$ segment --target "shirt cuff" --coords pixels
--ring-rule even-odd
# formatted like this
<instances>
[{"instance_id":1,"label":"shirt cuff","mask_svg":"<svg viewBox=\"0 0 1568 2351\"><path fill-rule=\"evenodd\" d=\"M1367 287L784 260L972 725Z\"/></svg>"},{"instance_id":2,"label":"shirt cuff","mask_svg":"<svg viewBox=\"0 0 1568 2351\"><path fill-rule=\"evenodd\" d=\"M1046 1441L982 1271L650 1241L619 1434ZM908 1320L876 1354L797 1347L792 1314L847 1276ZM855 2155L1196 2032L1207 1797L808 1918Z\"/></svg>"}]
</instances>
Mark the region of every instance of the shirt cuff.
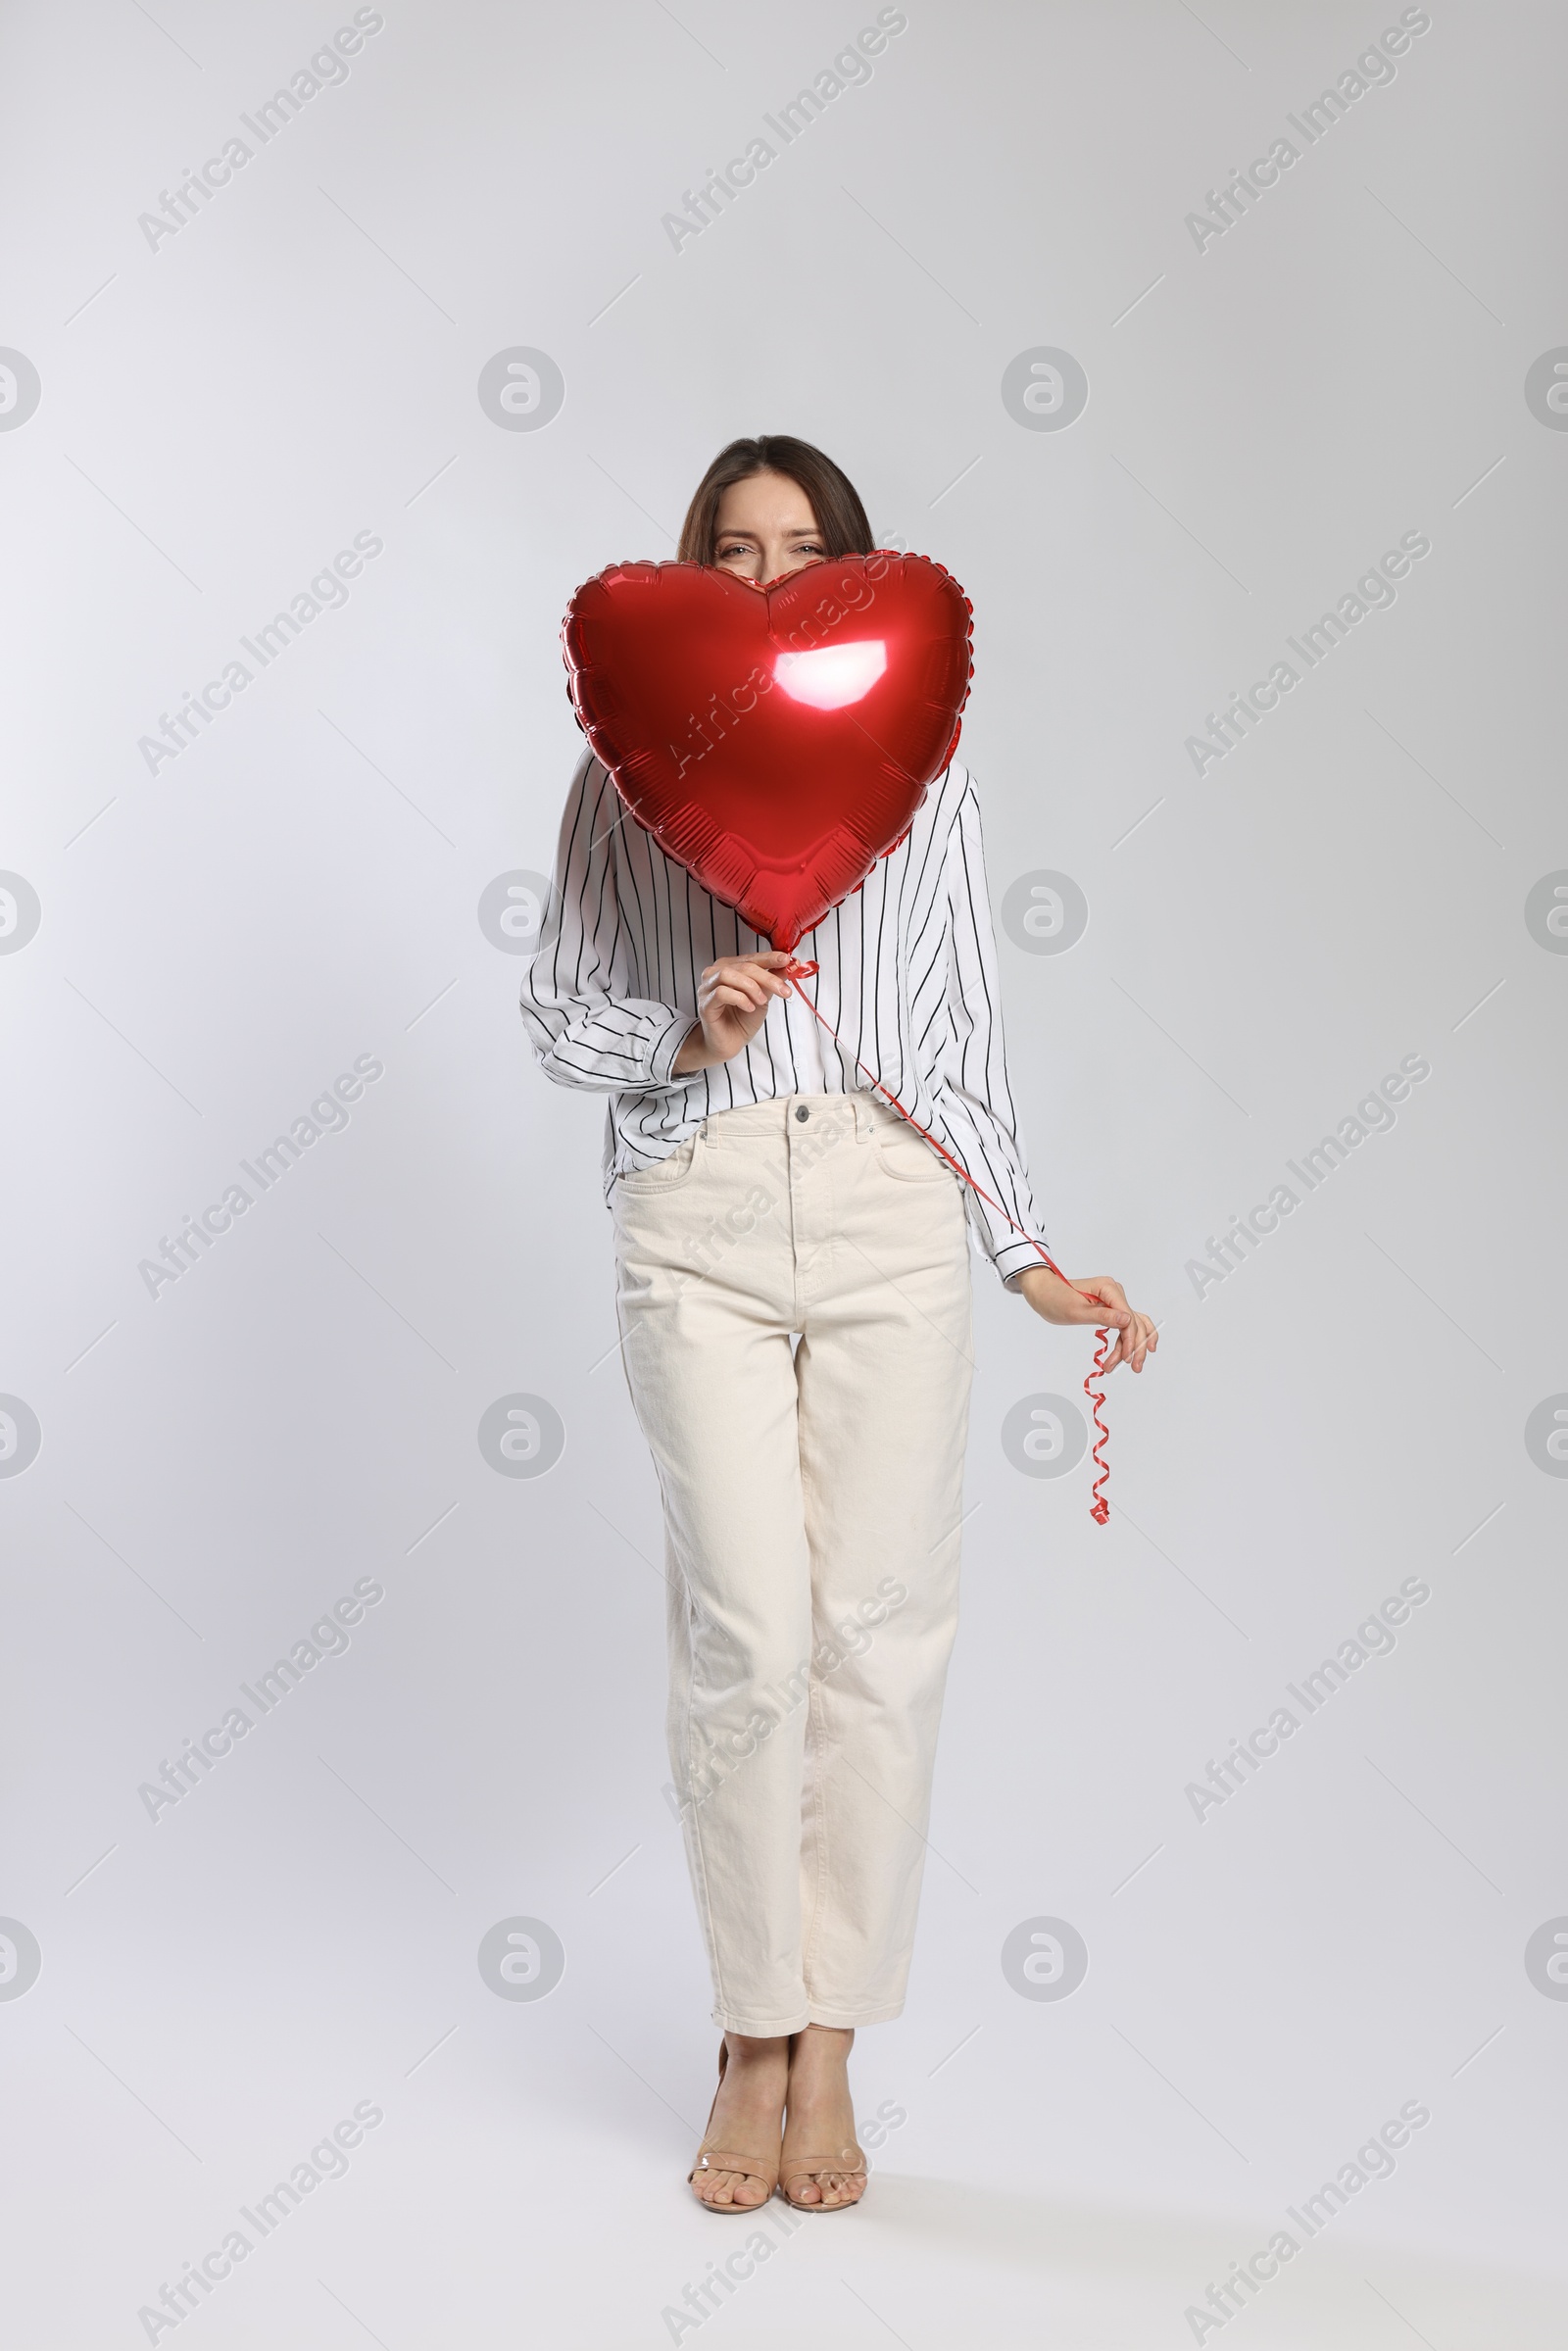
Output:
<instances>
[{"instance_id":1,"label":"shirt cuff","mask_svg":"<svg viewBox=\"0 0 1568 2351\"><path fill-rule=\"evenodd\" d=\"M1016 1289L1015 1277L1032 1266L1038 1266L1044 1262L1037 1248L1030 1242L1021 1239L1007 1241L996 1249L993 1259L1000 1277L1009 1289Z\"/></svg>"},{"instance_id":2,"label":"shirt cuff","mask_svg":"<svg viewBox=\"0 0 1568 2351\"><path fill-rule=\"evenodd\" d=\"M689 1081L686 1076L676 1076L673 1071L673 1063L681 1047L696 1024L696 1014L677 1013L669 1025L657 1039L650 1056L649 1079L651 1086L670 1090L681 1088Z\"/></svg>"}]
</instances>

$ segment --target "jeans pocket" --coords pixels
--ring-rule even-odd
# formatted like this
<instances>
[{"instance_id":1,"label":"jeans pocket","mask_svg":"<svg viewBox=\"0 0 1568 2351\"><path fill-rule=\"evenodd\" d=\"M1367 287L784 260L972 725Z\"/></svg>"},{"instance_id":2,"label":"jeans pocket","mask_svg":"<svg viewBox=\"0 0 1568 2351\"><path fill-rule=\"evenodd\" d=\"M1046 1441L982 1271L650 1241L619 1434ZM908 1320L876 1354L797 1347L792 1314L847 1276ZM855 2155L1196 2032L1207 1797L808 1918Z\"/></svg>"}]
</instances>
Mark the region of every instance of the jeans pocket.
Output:
<instances>
[{"instance_id":1,"label":"jeans pocket","mask_svg":"<svg viewBox=\"0 0 1568 2351\"><path fill-rule=\"evenodd\" d=\"M876 1147L879 1163L887 1174L902 1182L929 1185L956 1181L955 1172L933 1148L922 1141L911 1130L906 1135L883 1131Z\"/></svg>"},{"instance_id":2,"label":"jeans pocket","mask_svg":"<svg viewBox=\"0 0 1568 2351\"><path fill-rule=\"evenodd\" d=\"M617 1190L626 1198L659 1195L677 1189L688 1181L696 1166L703 1136L700 1127L669 1153L646 1167L624 1170L617 1179Z\"/></svg>"}]
</instances>

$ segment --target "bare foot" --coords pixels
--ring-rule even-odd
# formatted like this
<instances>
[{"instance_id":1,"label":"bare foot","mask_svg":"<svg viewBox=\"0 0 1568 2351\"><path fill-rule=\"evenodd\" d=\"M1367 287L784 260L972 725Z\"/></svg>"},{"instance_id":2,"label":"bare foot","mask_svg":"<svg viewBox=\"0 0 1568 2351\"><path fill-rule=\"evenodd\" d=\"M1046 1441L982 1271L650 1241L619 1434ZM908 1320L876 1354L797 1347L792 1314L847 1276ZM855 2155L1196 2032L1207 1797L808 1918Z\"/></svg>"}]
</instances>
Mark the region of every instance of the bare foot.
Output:
<instances>
[{"instance_id":1,"label":"bare foot","mask_svg":"<svg viewBox=\"0 0 1568 2351\"><path fill-rule=\"evenodd\" d=\"M787 2120L780 2172L797 2203L830 2208L858 2201L865 2188L864 2162L857 2146L855 2122L847 2078L847 2061L854 2039L853 2031L810 2025L791 2038L787 2092ZM839 2159L803 2178L788 2178L801 2159L828 2155Z\"/></svg>"},{"instance_id":2,"label":"bare foot","mask_svg":"<svg viewBox=\"0 0 1568 2351\"><path fill-rule=\"evenodd\" d=\"M727 2061L705 2136L707 2144L730 2154L750 2153L770 2160L780 2142L781 2123L789 2075L789 2041L787 2036L758 2037L726 2033ZM718 2208L760 2206L773 2192L767 2180L755 2173L699 2168L690 2183L699 2200Z\"/></svg>"}]
</instances>

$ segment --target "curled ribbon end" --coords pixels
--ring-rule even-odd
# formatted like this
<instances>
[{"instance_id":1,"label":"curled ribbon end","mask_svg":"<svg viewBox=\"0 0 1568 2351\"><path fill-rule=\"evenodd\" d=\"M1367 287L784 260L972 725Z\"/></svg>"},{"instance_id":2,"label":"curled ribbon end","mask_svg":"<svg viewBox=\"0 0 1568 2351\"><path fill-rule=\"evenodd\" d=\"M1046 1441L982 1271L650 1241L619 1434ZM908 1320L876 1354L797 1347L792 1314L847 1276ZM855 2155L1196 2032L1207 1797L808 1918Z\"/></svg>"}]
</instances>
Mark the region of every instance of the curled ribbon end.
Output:
<instances>
[{"instance_id":1,"label":"curled ribbon end","mask_svg":"<svg viewBox=\"0 0 1568 2351\"><path fill-rule=\"evenodd\" d=\"M1096 1385L1097 1375L1102 1375L1110 1347L1110 1330L1102 1327L1095 1331L1098 1344L1092 1373L1085 1378L1084 1391L1092 1405L1092 1413L1097 1433L1091 1455L1099 1471L1092 1488L1091 1515L1097 1524L1103 1526L1108 1523L1109 1509L1102 1491L1109 1478L1105 1457L1108 1430L1102 1416L1104 1394L1102 1385Z\"/></svg>"}]
</instances>

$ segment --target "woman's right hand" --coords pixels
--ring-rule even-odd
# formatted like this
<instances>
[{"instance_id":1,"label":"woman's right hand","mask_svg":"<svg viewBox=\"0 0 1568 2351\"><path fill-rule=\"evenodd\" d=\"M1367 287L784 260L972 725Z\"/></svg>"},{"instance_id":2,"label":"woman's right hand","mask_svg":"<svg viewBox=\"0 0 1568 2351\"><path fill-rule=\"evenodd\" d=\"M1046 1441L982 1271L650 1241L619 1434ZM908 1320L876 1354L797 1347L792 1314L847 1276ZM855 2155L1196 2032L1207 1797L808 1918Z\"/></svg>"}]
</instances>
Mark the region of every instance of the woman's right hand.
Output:
<instances>
[{"instance_id":1,"label":"woman's right hand","mask_svg":"<svg viewBox=\"0 0 1568 2351\"><path fill-rule=\"evenodd\" d=\"M778 975L793 957L786 952L772 951L746 955L723 957L702 970L698 992L698 1020L679 1049L672 1065L672 1074L682 1076L728 1060L750 1044L764 1022L770 998L789 995L789 983Z\"/></svg>"}]
</instances>

